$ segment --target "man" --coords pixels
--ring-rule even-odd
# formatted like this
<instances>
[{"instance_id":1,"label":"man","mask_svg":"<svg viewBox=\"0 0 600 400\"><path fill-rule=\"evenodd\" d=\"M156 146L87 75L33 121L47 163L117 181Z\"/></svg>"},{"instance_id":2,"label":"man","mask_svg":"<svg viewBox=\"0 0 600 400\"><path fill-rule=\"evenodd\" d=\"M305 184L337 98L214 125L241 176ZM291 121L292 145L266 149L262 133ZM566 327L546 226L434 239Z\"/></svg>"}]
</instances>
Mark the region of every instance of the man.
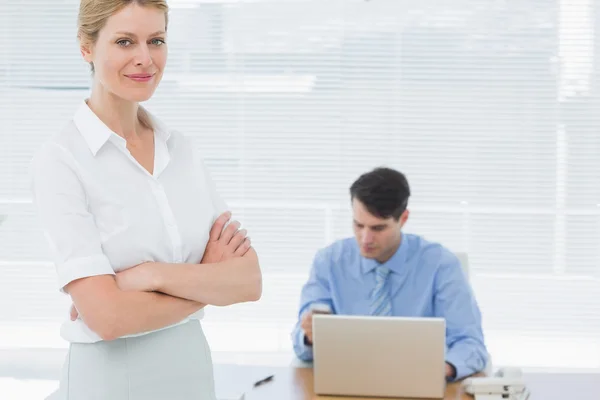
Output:
<instances>
[{"instance_id":1,"label":"man","mask_svg":"<svg viewBox=\"0 0 600 400\"><path fill-rule=\"evenodd\" d=\"M403 233L402 229L410 215L407 209L410 190L407 180L400 172L387 168L378 168L359 177L350 188L355 238L341 240L317 252L308 280L302 289L298 322L292 334L295 353L303 361L312 361L312 315L316 308L328 308L335 314L362 315L441 317L446 319L446 377L448 381L458 380L485 369L488 357L482 331L480 310L457 257L439 244L429 242L422 237Z\"/></svg>"}]
</instances>

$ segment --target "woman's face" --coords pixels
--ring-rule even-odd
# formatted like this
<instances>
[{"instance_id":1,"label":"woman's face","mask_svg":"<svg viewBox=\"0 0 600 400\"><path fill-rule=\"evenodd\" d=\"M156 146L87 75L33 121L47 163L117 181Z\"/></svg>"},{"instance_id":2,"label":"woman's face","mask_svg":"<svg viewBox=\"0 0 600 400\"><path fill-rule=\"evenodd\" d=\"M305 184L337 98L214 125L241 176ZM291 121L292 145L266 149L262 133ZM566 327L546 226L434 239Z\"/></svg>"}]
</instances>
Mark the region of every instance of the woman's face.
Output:
<instances>
[{"instance_id":1,"label":"woman's face","mask_svg":"<svg viewBox=\"0 0 600 400\"><path fill-rule=\"evenodd\" d=\"M95 71L94 78L106 91L128 101L139 102L147 100L152 96L162 78L167 58L166 33L166 23L164 11L150 7L142 7L134 3L124 8L109 18L106 24L99 33L96 43L90 46L82 45L81 49L85 60L93 63Z\"/></svg>"}]
</instances>

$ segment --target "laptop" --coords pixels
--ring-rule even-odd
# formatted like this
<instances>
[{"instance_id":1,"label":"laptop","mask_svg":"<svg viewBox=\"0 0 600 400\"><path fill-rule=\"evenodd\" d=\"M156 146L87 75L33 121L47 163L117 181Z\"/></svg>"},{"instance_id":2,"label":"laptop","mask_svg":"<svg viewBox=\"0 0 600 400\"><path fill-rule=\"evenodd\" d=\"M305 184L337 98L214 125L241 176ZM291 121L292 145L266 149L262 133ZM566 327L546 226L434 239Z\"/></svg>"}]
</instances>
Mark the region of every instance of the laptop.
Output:
<instances>
[{"instance_id":1,"label":"laptop","mask_svg":"<svg viewBox=\"0 0 600 400\"><path fill-rule=\"evenodd\" d=\"M446 383L445 376L445 320L441 318L384 317L376 316L348 316L324 314L314 314L313 319L313 352L314 392L319 395L330 395L380 397L423 398L440 399L444 397Z\"/></svg>"}]
</instances>

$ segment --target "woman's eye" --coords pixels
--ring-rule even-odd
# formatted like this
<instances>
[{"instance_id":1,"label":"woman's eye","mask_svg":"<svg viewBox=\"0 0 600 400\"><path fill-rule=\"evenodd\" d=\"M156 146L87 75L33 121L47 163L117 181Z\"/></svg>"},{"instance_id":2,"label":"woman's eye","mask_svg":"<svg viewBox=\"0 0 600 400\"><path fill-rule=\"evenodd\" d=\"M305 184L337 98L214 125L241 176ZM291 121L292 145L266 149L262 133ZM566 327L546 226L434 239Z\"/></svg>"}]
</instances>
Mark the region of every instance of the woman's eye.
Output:
<instances>
[{"instance_id":1,"label":"woman's eye","mask_svg":"<svg viewBox=\"0 0 600 400\"><path fill-rule=\"evenodd\" d=\"M165 44L165 41L162 39L154 39L150 42L154 45L159 46Z\"/></svg>"},{"instance_id":2,"label":"woman's eye","mask_svg":"<svg viewBox=\"0 0 600 400\"><path fill-rule=\"evenodd\" d=\"M122 47L127 47L133 43L130 40L126 39L122 39L118 41L117 40L117 44Z\"/></svg>"}]
</instances>

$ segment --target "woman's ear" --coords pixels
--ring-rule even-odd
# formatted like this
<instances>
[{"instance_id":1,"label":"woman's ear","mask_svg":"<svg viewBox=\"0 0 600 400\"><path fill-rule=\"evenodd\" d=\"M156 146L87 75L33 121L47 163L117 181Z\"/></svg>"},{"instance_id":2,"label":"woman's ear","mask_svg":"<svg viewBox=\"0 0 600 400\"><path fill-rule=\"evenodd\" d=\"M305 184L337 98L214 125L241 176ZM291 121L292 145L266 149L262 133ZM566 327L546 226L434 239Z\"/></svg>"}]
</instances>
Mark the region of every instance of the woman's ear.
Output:
<instances>
[{"instance_id":1,"label":"woman's ear","mask_svg":"<svg viewBox=\"0 0 600 400\"><path fill-rule=\"evenodd\" d=\"M81 42L80 45L80 51L82 55L82 56L86 62L90 63L93 61L92 58L92 50L90 45L83 42Z\"/></svg>"}]
</instances>

